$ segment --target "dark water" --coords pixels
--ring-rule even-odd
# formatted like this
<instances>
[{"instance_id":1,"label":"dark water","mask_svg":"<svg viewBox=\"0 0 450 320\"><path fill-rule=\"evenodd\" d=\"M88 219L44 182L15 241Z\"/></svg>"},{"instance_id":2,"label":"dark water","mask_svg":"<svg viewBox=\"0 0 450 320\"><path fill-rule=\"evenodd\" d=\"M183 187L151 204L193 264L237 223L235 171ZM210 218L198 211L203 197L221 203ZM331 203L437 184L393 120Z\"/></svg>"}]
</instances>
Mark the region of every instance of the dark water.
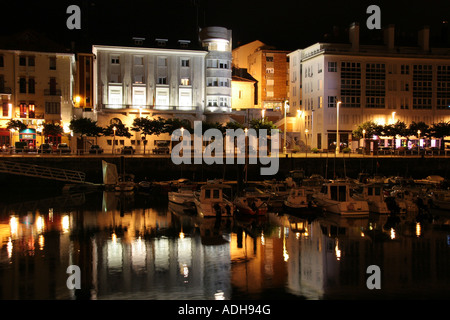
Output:
<instances>
[{"instance_id":1,"label":"dark water","mask_svg":"<svg viewBox=\"0 0 450 320\"><path fill-rule=\"evenodd\" d=\"M259 219L200 219L179 213L167 204L166 195L145 195L117 196L113 193L100 192L48 198L42 195L41 200L4 204L0 212L0 299L160 299L164 300L215 299L433 299L450 298L450 213L423 218L413 214L404 215L397 221L375 214L365 218L344 218L331 214L302 218L280 213L270 213ZM366 282L369 276L366 268L371 265L379 265L381 289L368 289ZM80 266L81 289L68 289L68 265Z\"/></svg>"}]
</instances>

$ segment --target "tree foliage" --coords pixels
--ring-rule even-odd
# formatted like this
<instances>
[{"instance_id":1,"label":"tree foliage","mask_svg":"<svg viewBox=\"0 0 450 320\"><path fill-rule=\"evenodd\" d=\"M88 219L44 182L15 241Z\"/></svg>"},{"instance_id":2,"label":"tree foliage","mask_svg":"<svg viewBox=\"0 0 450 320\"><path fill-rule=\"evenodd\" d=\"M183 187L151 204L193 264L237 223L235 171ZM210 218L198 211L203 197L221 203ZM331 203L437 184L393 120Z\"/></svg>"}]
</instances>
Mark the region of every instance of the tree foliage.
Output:
<instances>
[{"instance_id":1,"label":"tree foliage","mask_svg":"<svg viewBox=\"0 0 450 320\"><path fill-rule=\"evenodd\" d=\"M27 125L25 124L20 120L15 120L11 119L7 124L7 127L5 127L9 130L13 129L17 131L19 131L23 130L27 128Z\"/></svg>"}]
</instances>

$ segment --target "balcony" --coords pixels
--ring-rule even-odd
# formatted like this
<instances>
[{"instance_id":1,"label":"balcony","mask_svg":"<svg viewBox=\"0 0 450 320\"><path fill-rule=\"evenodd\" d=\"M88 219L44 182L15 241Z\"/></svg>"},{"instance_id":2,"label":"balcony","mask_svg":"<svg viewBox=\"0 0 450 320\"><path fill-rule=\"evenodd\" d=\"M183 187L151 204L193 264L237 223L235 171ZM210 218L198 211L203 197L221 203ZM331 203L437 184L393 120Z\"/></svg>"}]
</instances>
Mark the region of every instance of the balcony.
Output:
<instances>
[{"instance_id":1,"label":"balcony","mask_svg":"<svg viewBox=\"0 0 450 320\"><path fill-rule=\"evenodd\" d=\"M173 112L196 112L200 111L200 106L193 106L189 107L183 106L169 106L147 105L139 107L134 105L122 104L102 104L102 108L103 110L123 112L139 111L139 109L143 112L150 110L154 111Z\"/></svg>"},{"instance_id":2,"label":"balcony","mask_svg":"<svg viewBox=\"0 0 450 320\"><path fill-rule=\"evenodd\" d=\"M0 86L0 95L3 94L12 94L12 91L10 87L8 87Z\"/></svg>"},{"instance_id":3,"label":"balcony","mask_svg":"<svg viewBox=\"0 0 450 320\"><path fill-rule=\"evenodd\" d=\"M62 95L61 90L62 89L44 89L44 95L47 96L60 96Z\"/></svg>"}]
</instances>

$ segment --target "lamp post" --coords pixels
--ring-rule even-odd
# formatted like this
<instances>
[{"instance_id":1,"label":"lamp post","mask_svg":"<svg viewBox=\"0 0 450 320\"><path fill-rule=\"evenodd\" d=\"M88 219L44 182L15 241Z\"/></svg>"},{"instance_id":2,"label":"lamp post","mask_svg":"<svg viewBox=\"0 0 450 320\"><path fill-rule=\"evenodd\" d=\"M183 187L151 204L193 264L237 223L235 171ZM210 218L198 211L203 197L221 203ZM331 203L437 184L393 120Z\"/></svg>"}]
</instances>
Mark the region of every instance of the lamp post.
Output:
<instances>
[{"instance_id":1,"label":"lamp post","mask_svg":"<svg viewBox=\"0 0 450 320\"><path fill-rule=\"evenodd\" d=\"M336 146L335 153L336 155L340 153L340 145L339 128L339 105L343 102L339 101L337 103L337 118L336 135Z\"/></svg>"},{"instance_id":2,"label":"lamp post","mask_svg":"<svg viewBox=\"0 0 450 320\"><path fill-rule=\"evenodd\" d=\"M363 155L365 151L365 135L366 131L364 128L362 132L363 134Z\"/></svg>"},{"instance_id":3,"label":"lamp post","mask_svg":"<svg viewBox=\"0 0 450 320\"><path fill-rule=\"evenodd\" d=\"M264 121L265 113L266 110L264 109L263 108L261 112L262 116L262 120Z\"/></svg>"},{"instance_id":4,"label":"lamp post","mask_svg":"<svg viewBox=\"0 0 450 320\"><path fill-rule=\"evenodd\" d=\"M114 156L115 154L115 139L116 131L117 129L115 125L113 128L113 145L112 152Z\"/></svg>"},{"instance_id":5,"label":"lamp post","mask_svg":"<svg viewBox=\"0 0 450 320\"><path fill-rule=\"evenodd\" d=\"M418 156L420 153L420 137L421 131L419 130L417 131L418 135Z\"/></svg>"},{"instance_id":6,"label":"lamp post","mask_svg":"<svg viewBox=\"0 0 450 320\"><path fill-rule=\"evenodd\" d=\"M307 149L308 135L309 130L306 128L305 131L305 136L306 146L305 153L305 157L307 157Z\"/></svg>"},{"instance_id":7,"label":"lamp post","mask_svg":"<svg viewBox=\"0 0 450 320\"><path fill-rule=\"evenodd\" d=\"M10 130L11 135L10 142L10 149L12 153L13 147L13 139L15 130L16 129L12 128Z\"/></svg>"},{"instance_id":8,"label":"lamp post","mask_svg":"<svg viewBox=\"0 0 450 320\"><path fill-rule=\"evenodd\" d=\"M285 100L284 103L284 143L283 150L284 154L287 154L286 143L286 137L287 125L286 112L288 101L289 100Z\"/></svg>"}]
</instances>

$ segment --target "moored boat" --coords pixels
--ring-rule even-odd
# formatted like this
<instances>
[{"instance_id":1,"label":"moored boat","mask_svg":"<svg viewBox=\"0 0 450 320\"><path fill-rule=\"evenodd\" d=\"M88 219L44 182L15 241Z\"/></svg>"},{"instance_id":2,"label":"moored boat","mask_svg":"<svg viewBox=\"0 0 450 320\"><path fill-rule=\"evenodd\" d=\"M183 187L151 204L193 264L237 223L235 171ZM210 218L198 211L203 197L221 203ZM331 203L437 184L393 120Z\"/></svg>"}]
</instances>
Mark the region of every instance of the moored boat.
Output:
<instances>
[{"instance_id":1,"label":"moored boat","mask_svg":"<svg viewBox=\"0 0 450 320\"><path fill-rule=\"evenodd\" d=\"M266 202L265 202L261 199L257 197L245 196L239 196L234 199L234 204L237 210L240 214L251 215L264 215L267 213L267 209L268 207Z\"/></svg>"},{"instance_id":2,"label":"moored boat","mask_svg":"<svg viewBox=\"0 0 450 320\"><path fill-rule=\"evenodd\" d=\"M313 202L312 196L307 191L307 187L296 187L290 189L290 193L284 201L283 208L290 213L302 213L313 212L310 210L317 207Z\"/></svg>"},{"instance_id":3,"label":"moored boat","mask_svg":"<svg viewBox=\"0 0 450 320\"><path fill-rule=\"evenodd\" d=\"M384 198L383 185L379 183L369 183L362 185L362 192L353 194L352 198L356 200L367 201L368 203L370 212L381 214L389 214L390 212Z\"/></svg>"},{"instance_id":4,"label":"moored boat","mask_svg":"<svg viewBox=\"0 0 450 320\"><path fill-rule=\"evenodd\" d=\"M339 214L345 216L361 216L369 214L369 206L367 201L353 199L350 195L350 183L345 181L333 181L329 183L325 183L320 192L313 193L313 198L318 206L329 212Z\"/></svg>"},{"instance_id":5,"label":"moored boat","mask_svg":"<svg viewBox=\"0 0 450 320\"><path fill-rule=\"evenodd\" d=\"M202 186L199 191L194 193L194 201L198 215L201 217L203 217L233 216L234 210L234 204L230 201L232 189L230 185L224 184L220 182L212 181Z\"/></svg>"}]
</instances>

